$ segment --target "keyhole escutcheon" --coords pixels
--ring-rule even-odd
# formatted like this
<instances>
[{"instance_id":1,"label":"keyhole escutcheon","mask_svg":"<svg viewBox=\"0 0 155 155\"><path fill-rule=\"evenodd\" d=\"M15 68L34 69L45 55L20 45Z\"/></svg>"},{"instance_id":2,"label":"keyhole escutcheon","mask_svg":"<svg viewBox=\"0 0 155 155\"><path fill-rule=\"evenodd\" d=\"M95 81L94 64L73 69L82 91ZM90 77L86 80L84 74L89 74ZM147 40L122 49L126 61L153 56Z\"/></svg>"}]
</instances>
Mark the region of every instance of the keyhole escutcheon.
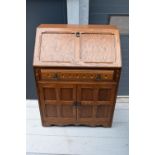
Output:
<instances>
[{"instance_id":1,"label":"keyhole escutcheon","mask_svg":"<svg viewBox=\"0 0 155 155\"><path fill-rule=\"evenodd\" d=\"M76 37L80 37L80 32L76 32Z\"/></svg>"}]
</instances>

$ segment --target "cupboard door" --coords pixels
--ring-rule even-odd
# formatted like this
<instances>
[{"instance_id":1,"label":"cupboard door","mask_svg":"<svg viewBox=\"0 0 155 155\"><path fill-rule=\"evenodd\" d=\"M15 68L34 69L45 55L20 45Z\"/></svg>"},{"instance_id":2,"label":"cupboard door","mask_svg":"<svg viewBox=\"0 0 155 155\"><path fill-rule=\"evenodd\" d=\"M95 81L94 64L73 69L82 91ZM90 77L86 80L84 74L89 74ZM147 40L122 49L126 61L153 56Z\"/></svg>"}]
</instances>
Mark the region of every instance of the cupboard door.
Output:
<instances>
[{"instance_id":1,"label":"cupboard door","mask_svg":"<svg viewBox=\"0 0 155 155\"><path fill-rule=\"evenodd\" d=\"M76 117L76 107L74 106L76 99L76 86L72 84L57 84L48 83L44 84L40 84L40 93L41 107L45 121L49 121L54 124L72 123L75 121Z\"/></svg>"},{"instance_id":2,"label":"cupboard door","mask_svg":"<svg viewBox=\"0 0 155 155\"><path fill-rule=\"evenodd\" d=\"M95 124L97 123L101 123L104 121L108 121L111 119L114 106L115 94L115 88L116 88L115 84L79 84L77 87L77 118L79 123L83 123L86 122Z\"/></svg>"}]
</instances>

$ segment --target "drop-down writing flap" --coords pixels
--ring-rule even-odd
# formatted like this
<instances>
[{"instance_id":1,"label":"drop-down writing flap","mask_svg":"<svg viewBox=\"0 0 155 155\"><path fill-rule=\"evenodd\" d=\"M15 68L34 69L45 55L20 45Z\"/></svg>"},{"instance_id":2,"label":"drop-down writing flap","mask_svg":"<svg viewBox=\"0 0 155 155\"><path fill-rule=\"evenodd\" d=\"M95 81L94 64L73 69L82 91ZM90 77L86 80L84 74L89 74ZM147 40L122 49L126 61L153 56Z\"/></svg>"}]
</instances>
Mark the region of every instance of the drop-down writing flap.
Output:
<instances>
[{"instance_id":1,"label":"drop-down writing flap","mask_svg":"<svg viewBox=\"0 0 155 155\"><path fill-rule=\"evenodd\" d=\"M37 28L35 47L34 58L33 66L58 66L89 67L121 67L121 57L120 44L119 31L115 27L106 25L89 25L85 26L75 25L53 25L47 24L49 25L42 25Z\"/></svg>"}]
</instances>

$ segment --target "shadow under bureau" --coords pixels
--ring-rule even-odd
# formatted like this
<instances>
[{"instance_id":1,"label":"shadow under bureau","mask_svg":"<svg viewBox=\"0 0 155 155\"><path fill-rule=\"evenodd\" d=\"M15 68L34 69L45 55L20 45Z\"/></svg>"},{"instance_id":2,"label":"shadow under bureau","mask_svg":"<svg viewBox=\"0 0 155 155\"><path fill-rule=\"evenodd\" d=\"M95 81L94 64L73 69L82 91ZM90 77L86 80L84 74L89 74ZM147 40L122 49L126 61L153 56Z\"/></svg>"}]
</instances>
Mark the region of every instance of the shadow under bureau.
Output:
<instances>
[{"instance_id":1,"label":"shadow under bureau","mask_svg":"<svg viewBox=\"0 0 155 155\"><path fill-rule=\"evenodd\" d=\"M35 47L33 64L38 96L41 118L43 126L58 125L85 125L94 126L101 125L107 127L111 126L114 112L117 93L121 69L121 58L119 30L113 26L107 25L69 25L61 24L57 25L53 24L41 24L37 29Z\"/></svg>"}]
</instances>

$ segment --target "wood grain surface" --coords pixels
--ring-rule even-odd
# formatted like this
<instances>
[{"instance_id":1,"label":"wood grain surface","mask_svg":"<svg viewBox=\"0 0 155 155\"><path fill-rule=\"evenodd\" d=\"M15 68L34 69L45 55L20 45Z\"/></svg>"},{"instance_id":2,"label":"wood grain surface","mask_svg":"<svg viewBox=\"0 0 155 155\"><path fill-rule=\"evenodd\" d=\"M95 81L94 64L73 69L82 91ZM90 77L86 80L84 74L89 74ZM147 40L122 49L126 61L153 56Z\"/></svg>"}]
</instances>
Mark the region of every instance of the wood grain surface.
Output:
<instances>
[{"instance_id":1,"label":"wood grain surface","mask_svg":"<svg viewBox=\"0 0 155 155\"><path fill-rule=\"evenodd\" d=\"M86 25L82 26L76 25L40 25L37 29L34 56L34 71L38 95L40 112L42 124L43 126L60 125L79 125L98 126L111 127L112 125L113 115L115 107L117 93L121 69L121 58L119 36L119 32L115 27L106 25L107 26L95 25Z\"/></svg>"},{"instance_id":2,"label":"wood grain surface","mask_svg":"<svg viewBox=\"0 0 155 155\"><path fill-rule=\"evenodd\" d=\"M95 66L96 67L121 67L121 59L120 42L119 33L118 29L113 26L107 25L64 25L66 24L58 25L54 25L51 24L47 25L40 25L37 29L36 36L35 49L33 65L36 66L60 66L91 67Z\"/></svg>"}]
</instances>

